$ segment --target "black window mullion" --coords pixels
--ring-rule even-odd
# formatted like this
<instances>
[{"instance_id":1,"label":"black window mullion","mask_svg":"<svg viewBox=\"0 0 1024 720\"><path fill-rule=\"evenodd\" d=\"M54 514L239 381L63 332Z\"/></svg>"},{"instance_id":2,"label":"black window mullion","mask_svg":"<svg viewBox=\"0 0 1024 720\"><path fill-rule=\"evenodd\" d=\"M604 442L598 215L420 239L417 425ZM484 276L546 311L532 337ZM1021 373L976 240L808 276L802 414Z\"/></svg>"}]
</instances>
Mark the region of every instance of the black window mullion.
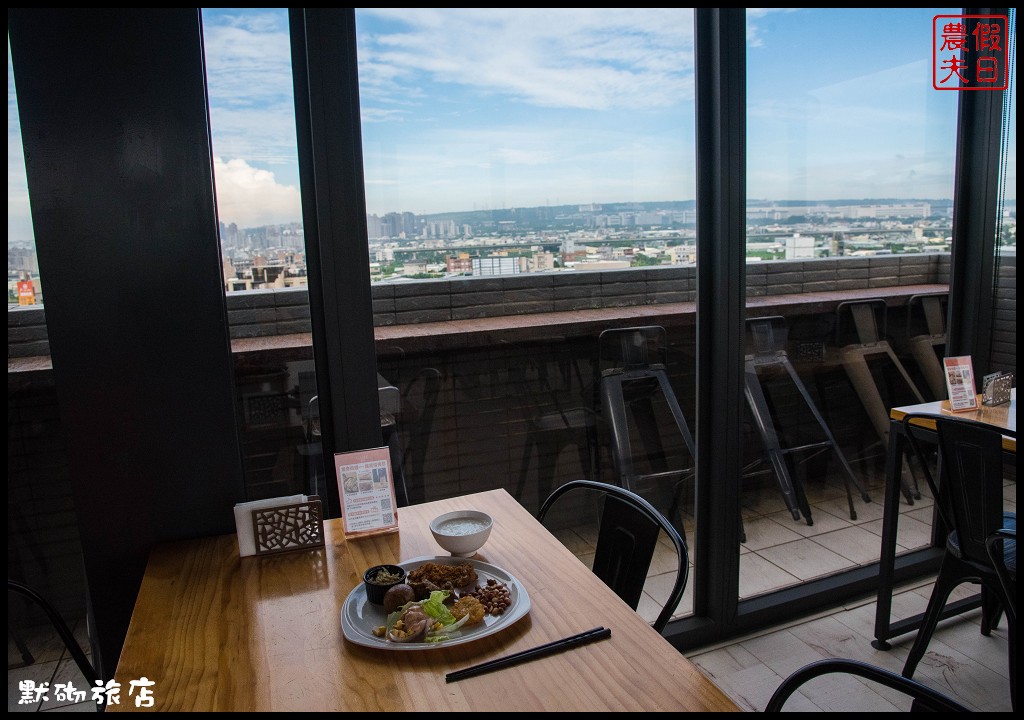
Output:
<instances>
[{"instance_id":1,"label":"black window mullion","mask_svg":"<svg viewBox=\"0 0 1024 720\"><path fill-rule=\"evenodd\" d=\"M370 285L358 88L354 8L328 9L303 8L291 11L298 147L305 237L307 246L312 330L325 463L328 477L333 477L333 453L382 446ZM331 515L338 508L337 483L333 482L329 502Z\"/></svg>"},{"instance_id":2,"label":"black window mullion","mask_svg":"<svg viewBox=\"0 0 1024 720\"><path fill-rule=\"evenodd\" d=\"M947 342L947 355L971 355L975 373L979 376L990 372L991 346L994 307L995 261L999 195L999 170L1001 147L1003 91L960 91L953 216ZM1008 15L1008 8L964 8L964 15ZM979 20L967 19L968 37Z\"/></svg>"},{"instance_id":3,"label":"black window mullion","mask_svg":"<svg viewBox=\"0 0 1024 720\"><path fill-rule=\"evenodd\" d=\"M700 8L695 9L695 47L697 194L697 405L696 448L698 521L697 526L694 614L718 622L727 622L737 613L740 524L739 520L741 453L729 449L739 446L742 435L742 330L745 300L745 192L746 80L745 17L744 9Z\"/></svg>"}]
</instances>

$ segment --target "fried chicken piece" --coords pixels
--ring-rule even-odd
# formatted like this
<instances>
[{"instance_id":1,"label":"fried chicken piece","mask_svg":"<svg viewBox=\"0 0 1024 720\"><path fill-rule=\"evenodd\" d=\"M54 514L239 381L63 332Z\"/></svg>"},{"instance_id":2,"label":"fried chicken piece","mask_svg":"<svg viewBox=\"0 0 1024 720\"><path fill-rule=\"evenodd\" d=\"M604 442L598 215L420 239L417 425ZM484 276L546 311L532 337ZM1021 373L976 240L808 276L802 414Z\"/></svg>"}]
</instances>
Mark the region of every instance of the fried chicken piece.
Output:
<instances>
[{"instance_id":1,"label":"fried chicken piece","mask_svg":"<svg viewBox=\"0 0 1024 720\"><path fill-rule=\"evenodd\" d=\"M417 585L429 583L440 589L453 591L462 588L475 587L478 579L478 574L470 563L464 563L452 565L428 562L408 574L407 583L416 588Z\"/></svg>"}]
</instances>

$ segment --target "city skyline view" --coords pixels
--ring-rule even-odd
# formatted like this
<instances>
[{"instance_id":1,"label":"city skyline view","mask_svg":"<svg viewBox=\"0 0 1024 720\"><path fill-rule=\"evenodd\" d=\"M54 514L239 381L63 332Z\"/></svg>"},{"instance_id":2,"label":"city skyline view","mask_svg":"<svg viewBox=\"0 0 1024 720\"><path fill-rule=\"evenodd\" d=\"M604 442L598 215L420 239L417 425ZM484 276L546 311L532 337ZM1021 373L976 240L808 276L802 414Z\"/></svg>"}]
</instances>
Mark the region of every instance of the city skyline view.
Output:
<instances>
[{"instance_id":1,"label":"city skyline view","mask_svg":"<svg viewBox=\"0 0 1024 720\"><path fill-rule=\"evenodd\" d=\"M401 212L420 214L576 204L690 200L694 198L695 166L692 10L674 9L371 9L356 12L367 213ZM837 10L831 9L747 9L748 197L768 202L882 198L900 201L952 197L957 92L938 92L931 87L931 24L934 14L958 14L958 9ZM285 9L202 9L219 220L244 228L301 221L287 18ZM32 238L12 70L9 54L9 244ZM1005 198L1016 198L1015 122L1009 126Z\"/></svg>"}]
</instances>

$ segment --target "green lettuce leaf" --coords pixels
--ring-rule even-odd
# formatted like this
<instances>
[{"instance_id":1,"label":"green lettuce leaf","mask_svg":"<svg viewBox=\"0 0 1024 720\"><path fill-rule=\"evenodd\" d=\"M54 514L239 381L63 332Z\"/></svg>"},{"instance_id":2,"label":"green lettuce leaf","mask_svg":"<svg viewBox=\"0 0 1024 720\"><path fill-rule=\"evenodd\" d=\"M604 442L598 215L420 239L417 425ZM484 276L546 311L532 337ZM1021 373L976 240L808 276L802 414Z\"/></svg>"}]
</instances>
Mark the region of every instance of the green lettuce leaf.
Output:
<instances>
[{"instance_id":1,"label":"green lettuce leaf","mask_svg":"<svg viewBox=\"0 0 1024 720\"><path fill-rule=\"evenodd\" d=\"M455 623L456 619L451 613L448 607L444 604L444 600L449 597L449 591L439 590L431 591L430 597L421 603L423 609L427 615L446 626Z\"/></svg>"}]
</instances>

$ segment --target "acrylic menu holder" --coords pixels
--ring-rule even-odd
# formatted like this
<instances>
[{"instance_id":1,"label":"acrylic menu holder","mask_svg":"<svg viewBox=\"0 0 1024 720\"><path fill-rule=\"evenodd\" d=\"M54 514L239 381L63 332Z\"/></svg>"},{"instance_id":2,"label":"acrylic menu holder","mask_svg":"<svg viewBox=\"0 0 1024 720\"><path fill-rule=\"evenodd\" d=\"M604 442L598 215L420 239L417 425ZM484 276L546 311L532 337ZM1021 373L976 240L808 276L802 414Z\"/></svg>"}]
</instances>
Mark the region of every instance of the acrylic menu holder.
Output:
<instances>
[{"instance_id":1,"label":"acrylic menu holder","mask_svg":"<svg viewBox=\"0 0 1024 720\"><path fill-rule=\"evenodd\" d=\"M954 412L978 410L978 403L970 356L958 356L956 357L946 357L943 361L950 409Z\"/></svg>"},{"instance_id":2,"label":"acrylic menu holder","mask_svg":"<svg viewBox=\"0 0 1024 720\"><path fill-rule=\"evenodd\" d=\"M398 531L397 507L389 447L381 447L364 450L336 453L334 459L341 503L341 514L346 537L358 537Z\"/></svg>"}]
</instances>

